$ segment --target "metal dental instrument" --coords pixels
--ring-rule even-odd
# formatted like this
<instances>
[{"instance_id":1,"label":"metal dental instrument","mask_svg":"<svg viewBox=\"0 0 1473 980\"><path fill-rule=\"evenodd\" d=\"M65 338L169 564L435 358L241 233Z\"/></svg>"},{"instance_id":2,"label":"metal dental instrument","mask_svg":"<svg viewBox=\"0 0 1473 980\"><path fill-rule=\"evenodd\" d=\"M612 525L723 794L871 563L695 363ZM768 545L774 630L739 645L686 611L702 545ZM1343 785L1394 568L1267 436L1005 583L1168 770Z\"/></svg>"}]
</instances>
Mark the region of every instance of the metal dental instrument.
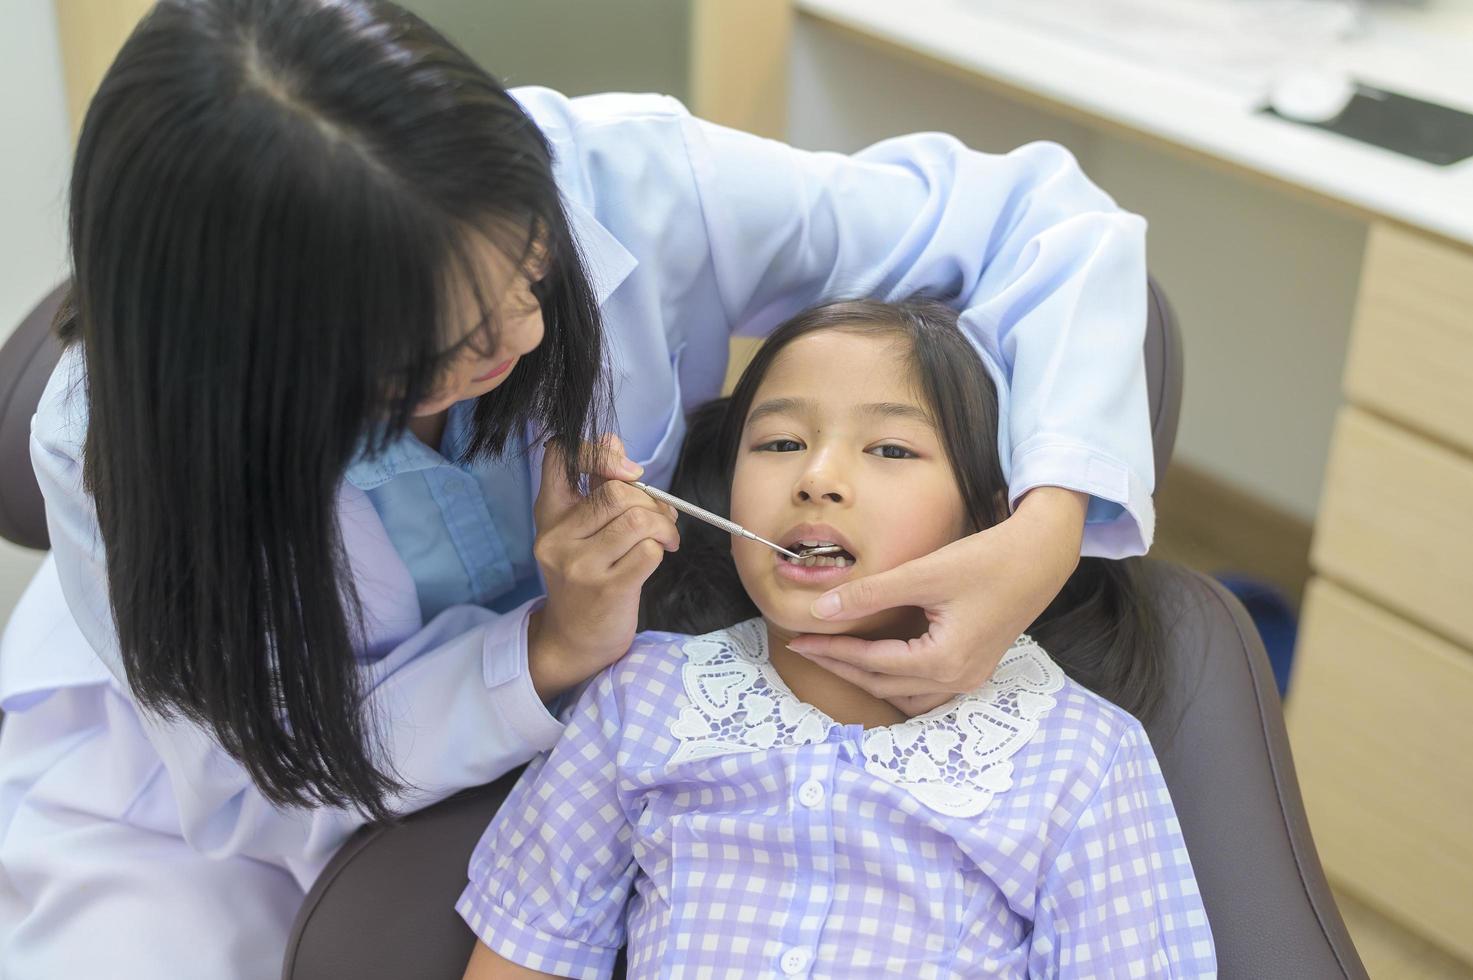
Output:
<instances>
[{"instance_id":1,"label":"metal dental instrument","mask_svg":"<svg viewBox=\"0 0 1473 980\"><path fill-rule=\"evenodd\" d=\"M761 543L790 558L800 560L810 557L819 557L837 554L843 551L842 547L835 545L809 548L800 553L794 553L745 529L738 524L714 514L664 491L637 481L630 481L631 485L643 490L655 499L668 504L679 511L733 534Z\"/></svg>"}]
</instances>

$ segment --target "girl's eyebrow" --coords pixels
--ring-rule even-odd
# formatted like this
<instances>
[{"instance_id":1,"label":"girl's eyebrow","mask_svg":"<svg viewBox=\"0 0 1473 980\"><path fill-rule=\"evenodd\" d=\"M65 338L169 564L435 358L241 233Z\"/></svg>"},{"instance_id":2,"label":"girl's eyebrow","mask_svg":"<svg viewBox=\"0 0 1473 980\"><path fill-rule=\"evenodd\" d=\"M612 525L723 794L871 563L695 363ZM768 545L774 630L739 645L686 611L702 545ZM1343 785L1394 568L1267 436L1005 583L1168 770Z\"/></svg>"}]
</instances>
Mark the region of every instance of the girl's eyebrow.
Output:
<instances>
[{"instance_id":1,"label":"girl's eyebrow","mask_svg":"<svg viewBox=\"0 0 1473 980\"><path fill-rule=\"evenodd\" d=\"M858 411L862 414L883 418L892 419L907 420L934 427L930 413L919 407L911 404L888 402L884 403L869 403L858 407Z\"/></svg>"},{"instance_id":2,"label":"girl's eyebrow","mask_svg":"<svg viewBox=\"0 0 1473 980\"><path fill-rule=\"evenodd\" d=\"M929 413L916 405L902 403L883 402L866 404L855 407L856 413L881 418L907 420L934 427L934 422ZM768 416L811 414L816 409L812 399L789 397L768 400L753 408L747 417L747 426L751 425Z\"/></svg>"},{"instance_id":3,"label":"girl's eyebrow","mask_svg":"<svg viewBox=\"0 0 1473 980\"><path fill-rule=\"evenodd\" d=\"M746 423L749 427L767 416L792 415L804 414L812 409L813 403L810 399L794 398L784 398L770 399L753 408L748 415Z\"/></svg>"}]
</instances>

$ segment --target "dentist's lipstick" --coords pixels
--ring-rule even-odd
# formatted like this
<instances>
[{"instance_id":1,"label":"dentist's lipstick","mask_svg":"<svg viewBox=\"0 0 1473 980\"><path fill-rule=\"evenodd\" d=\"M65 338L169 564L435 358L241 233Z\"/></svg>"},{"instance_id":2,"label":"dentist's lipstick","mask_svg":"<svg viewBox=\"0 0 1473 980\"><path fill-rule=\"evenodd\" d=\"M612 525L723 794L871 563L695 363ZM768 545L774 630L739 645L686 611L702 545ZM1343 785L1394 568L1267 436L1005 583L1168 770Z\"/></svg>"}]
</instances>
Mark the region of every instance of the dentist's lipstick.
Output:
<instances>
[{"instance_id":1,"label":"dentist's lipstick","mask_svg":"<svg viewBox=\"0 0 1473 980\"><path fill-rule=\"evenodd\" d=\"M498 365L485 374L473 379L473 383L480 383L497 377L509 370L514 363L516 359L512 358Z\"/></svg>"}]
</instances>

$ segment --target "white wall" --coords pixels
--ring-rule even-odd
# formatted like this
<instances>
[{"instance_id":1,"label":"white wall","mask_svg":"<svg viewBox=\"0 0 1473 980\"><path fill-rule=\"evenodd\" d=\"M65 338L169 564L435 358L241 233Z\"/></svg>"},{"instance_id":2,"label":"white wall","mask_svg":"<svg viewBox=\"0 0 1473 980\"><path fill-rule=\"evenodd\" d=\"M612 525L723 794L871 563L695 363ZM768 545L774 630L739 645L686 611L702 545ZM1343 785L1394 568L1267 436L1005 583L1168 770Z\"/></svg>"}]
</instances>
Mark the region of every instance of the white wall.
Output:
<instances>
[{"instance_id":1,"label":"white wall","mask_svg":"<svg viewBox=\"0 0 1473 980\"><path fill-rule=\"evenodd\" d=\"M54 12L51 0L5 0L5 27L0 32L0 338L6 337L25 314L66 275L65 242L65 195L71 149ZM33 572L40 555L0 542L0 620L7 617L17 595Z\"/></svg>"},{"instance_id":2,"label":"white wall","mask_svg":"<svg viewBox=\"0 0 1473 980\"><path fill-rule=\"evenodd\" d=\"M48 0L7 0L6 27L0 34L0 334L7 335L23 315L65 275L65 198L71 151L53 4Z\"/></svg>"},{"instance_id":3,"label":"white wall","mask_svg":"<svg viewBox=\"0 0 1473 980\"><path fill-rule=\"evenodd\" d=\"M1108 135L885 54L798 18L791 68L790 140L799 146L850 151L897 133L931 129L949 131L976 148L1000 153L1032 139L1051 139L1070 147L1092 178L1126 207L1148 218L1150 266L1178 312L1184 336L1186 385L1175 459L1211 473L1290 513L1311 520L1318 504L1365 235L1365 225L1239 177L1213 171L1137 141Z\"/></svg>"}]
</instances>

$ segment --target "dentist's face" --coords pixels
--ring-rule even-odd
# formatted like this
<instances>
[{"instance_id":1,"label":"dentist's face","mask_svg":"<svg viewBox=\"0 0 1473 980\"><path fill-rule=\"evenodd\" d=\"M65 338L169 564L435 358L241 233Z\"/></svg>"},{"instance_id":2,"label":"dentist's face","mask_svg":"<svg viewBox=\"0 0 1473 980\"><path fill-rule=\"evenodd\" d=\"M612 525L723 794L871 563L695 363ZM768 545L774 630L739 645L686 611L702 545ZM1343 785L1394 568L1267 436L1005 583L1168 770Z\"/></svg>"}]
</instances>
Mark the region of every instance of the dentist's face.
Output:
<instances>
[{"instance_id":1,"label":"dentist's face","mask_svg":"<svg viewBox=\"0 0 1473 980\"><path fill-rule=\"evenodd\" d=\"M846 556L798 565L755 542L733 537L734 560L746 590L769 623L793 632L842 633L871 637L920 635L926 624L916 609L896 609L856 622L836 624L814 619L808 611L815 598L842 582L886 570L932 552L970 532L965 505L929 408L914 388L907 338L829 328L799 337L779 354L755 393L739 446L732 490L732 519L792 551L801 551L803 542L831 542L846 548Z\"/></svg>"},{"instance_id":2,"label":"dentist's face","mask_svg":"<svg viewBox=\"0 0 1473 980\"><path fill-rule=\"evenodd\" d=\"M521 263L486 239L478 239L474 245L476 257L487 269L481 281L498 286L500 294L490 298L495 307L494 325L495 349L486 343L488 334L472 284L464 283L453 292L451 314L456 331L449 346L456 348L432 396L416 408L415 416L434 416L460 401L474 398L498 387L510 376L520 358L540 345L545 331L541 306L531 287L547 272L544 249L535 248L528 261Z\"/></svg>"}]
</instances>

